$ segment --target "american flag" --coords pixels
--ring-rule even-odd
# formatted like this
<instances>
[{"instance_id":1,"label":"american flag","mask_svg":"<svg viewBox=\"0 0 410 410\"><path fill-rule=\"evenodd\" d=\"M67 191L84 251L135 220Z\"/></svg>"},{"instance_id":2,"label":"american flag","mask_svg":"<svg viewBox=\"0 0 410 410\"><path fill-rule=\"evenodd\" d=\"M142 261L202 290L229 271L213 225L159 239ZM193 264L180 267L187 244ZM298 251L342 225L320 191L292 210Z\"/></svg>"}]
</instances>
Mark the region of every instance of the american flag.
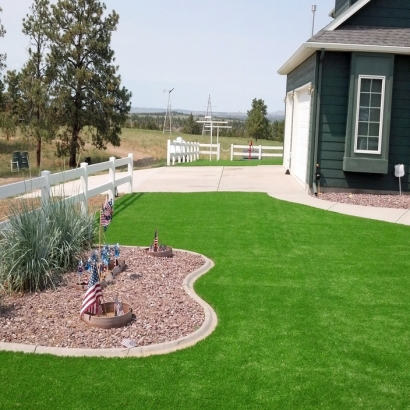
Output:
<instances>
[{"instance_id":1,"label":"american flag","mask_svg":"<svg viewBox=\"0 0 410 410\"><path fill-rule=\"evenodd\" d=\"M112 215L113 211L113 202L111 198L109 201L106 201L105 206L107 211L109 211Z\"/></svg>"},{"instance_id":2,"label":"american flag","mask_svg":"<svg viewBox=\"0 0 410 410\"><path fill-rule=\"evenodd\" d=\"M156 251L158 247L158 230L155 231L154 240L154 250Z\"/></svg>"},{"instance_id":3,"label":"american flag","mask_svg":"<svg viewBox=\"0 0 410 410\"><path fill-rule=\"evenodd\" d=\"M100 285L98 272L96 263L94 264L92 270L92 274L89 281L88 285L88 289L84 297L82 304L82 308L80 312L80 316L85 312L93 314L97 314L99 310L99 300L102 296L102 290Z\"/></svg>"},{"instance_id":4,"label":"american flag","mask_svg":"<svg viewBox=\"0 0 410 410\"><path fill-rule=\"evenodd\" d=\"M103 228L104 226L104 230L106 230L111 221L113 210L112 200L110 199L110 200L105 202L102 206L102 210L100 212L100 223Z\"/></svg>"},{"instance_id":5,"label":"american flag","mask_svg":"<svg viewBox=\"0 0 410 410\"><path fill-rule=\"evenodd\" d=\"M103 228L106 229L110 222L109 218L107 218L105 212L103 208L100 212L100 223Z\"/></svg>"}]
</instances>

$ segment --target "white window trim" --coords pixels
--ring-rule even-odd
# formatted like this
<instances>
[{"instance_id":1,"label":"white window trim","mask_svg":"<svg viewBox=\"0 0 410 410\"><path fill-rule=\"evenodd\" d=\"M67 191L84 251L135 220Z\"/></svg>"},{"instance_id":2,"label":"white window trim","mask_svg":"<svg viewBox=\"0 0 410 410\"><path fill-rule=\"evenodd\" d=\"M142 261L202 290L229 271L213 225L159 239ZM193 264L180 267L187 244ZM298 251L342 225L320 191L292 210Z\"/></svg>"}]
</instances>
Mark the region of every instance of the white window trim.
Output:
<instances>
[{"instance_id":1,"label":"white window trim","mask_svg":"<svg viewBox=\"0 0 410 410\"><path fill-rule=\"evenodd\" d=\"M386 78L385 76L363 75L359 75L358 80L356 103L355 127L354 150L355 153L374 154L379 154L381 153L383 133L382 134L383 126L384 111L385 95L385 88ZM378 79L382 80L381 104L380 111L379 137L378 146L378 150L358 150L357 146L359 119L360 102L361 80L364 79Z\"/></svg>"}]
</instances>

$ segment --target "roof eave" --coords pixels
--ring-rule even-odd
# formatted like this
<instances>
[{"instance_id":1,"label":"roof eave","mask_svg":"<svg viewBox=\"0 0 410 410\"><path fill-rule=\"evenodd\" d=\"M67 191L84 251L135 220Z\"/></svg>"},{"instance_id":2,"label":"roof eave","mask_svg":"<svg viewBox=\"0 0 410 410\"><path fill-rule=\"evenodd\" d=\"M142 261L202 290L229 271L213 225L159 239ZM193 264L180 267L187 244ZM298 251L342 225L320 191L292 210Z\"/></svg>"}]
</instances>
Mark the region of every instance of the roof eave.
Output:
<instances>
[{"instance_id":1,"label":"roof eave","mask_svg":"<svg viewBox=\"0 0 410 410\"><path fill-rule=\"evenodd\" d=\"M310 42L304 42L298 49L279 69L277 72L281 75L287 75L302 63L314 53L319 50L324 49L328 51L362 52L373 52L393 54L410 54L410 47L385 46L373 45L351 44L328 43Z\"/></svg>"}]
</instances>

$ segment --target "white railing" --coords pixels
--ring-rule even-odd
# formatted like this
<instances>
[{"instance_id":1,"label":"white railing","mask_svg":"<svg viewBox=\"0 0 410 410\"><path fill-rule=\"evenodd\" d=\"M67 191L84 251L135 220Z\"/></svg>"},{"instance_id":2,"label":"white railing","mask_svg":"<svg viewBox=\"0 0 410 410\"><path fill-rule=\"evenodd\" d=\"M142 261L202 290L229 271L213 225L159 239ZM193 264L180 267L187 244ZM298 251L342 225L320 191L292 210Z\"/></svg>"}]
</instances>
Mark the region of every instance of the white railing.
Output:
<instances>
[{"instance_id":1,"label":"white railing","mask_svg":"<svg viewBox=\"0 0 410 410\"><path fill-rule=\"evenodd\" d=\"M200 144L196 142L186 142L179 138L173 141L169 140L167 142L167 166L173 165L174 165L177 160L178 163L191 162L195 161L199 159L200 149Z\"/></svg>"},{"instance_id":2,"label":"white railing","mask_svg":"<svg viewBox=\"0 0 410 410\"><path fill-rule=\"evenodd\" d=\"M220 159L220 143L216 144L201 144L203 143L199 144L200 148L201 148L200 153L201 154L209 155L209 159L212 159L212 156L215 156L217 161L218 160ZM202 148L206 148L207 149L202 149Z\"/></svg>"},{"instance_id":3,"label":"white railing","mask_svg":"<svg viewBox=\"0 0 410 410\"><path fill-rule=\"evenodd\" d=\"M2 186L0 186L0 199L10 198L17 196L38 196L38 191L41 190L41 201L45 203L50 197L51 190L57 195L65 194L64 184L71 182L74 184L78 184L75 189L76 193L63 199L75 203L81 203L83 212L87 212L87 203L88 199L107 191L109 198L114 200L115 190L119 185L127 184L127 192L132 194L133 178L133 154L129 154L127 158L117 159L114 157L110 157L109 161L92 165L82 162L80 168L75 169L53 174L48 171L42 171L40 177L30 179ZM88 177L93 174L102 172L108 170L108 182L92 188L87 187L89 184ZM115 171L117 167L127 166L127 171L126 175L116 179ZM0 223L0 229L7 225L7 220Z\"/></svg>"},{"instance_id":4,"label":"white railing","mask_svg":"<svg viewBox=\"0 0 410 410\"><path fill-rule=\"evenodd\" d=\"M237 145L231 144L231 161L233 161L234 156L241 156L245 158L258 159L260 160L265 157L283 157L283 146L260 146L262 145L257 146L253 145L251 148L249 145ZM271 153L263 152L270 150L282 151L282 153ZM241 151L235 151L235 149L241 149Z\"/></svg>"}]
</instances>

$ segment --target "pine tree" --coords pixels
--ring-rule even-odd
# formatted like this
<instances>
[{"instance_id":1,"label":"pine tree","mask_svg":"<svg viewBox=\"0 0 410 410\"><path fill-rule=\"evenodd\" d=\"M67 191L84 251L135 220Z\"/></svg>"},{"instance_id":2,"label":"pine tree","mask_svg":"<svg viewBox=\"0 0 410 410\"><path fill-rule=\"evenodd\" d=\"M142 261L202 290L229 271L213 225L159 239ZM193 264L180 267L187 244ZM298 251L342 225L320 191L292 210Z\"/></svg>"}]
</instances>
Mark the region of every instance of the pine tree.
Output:
<instances>
[{"instance_id":1,"label":"pine tree","mask_svg":"<svg viewBox=\"0 0 410 410\"><path fill-rule=\"evenodd\" d=\"M246 121L246 127L248 135L251 139L255 139L256 141L259 139L268 139L270 132L270 125L269 121L266 116L267 114L267 107L262 99L258 99L254 98L252 102L252 107L250 111L247 111L248 117Z\"/></svg>"},{"instance_id":2,"label":"pine tree","mask_svg":"<svg viewBox=\"0 0 410 410\"><path fill-rule=\"evenodd\" d=\"M37 144L36 151L36 163L39 168L41 164L41 153L43 140L49 141L54 138L58 128L58 123L55 117L55 110L53 105L53 101L50 97L51 89L51 82L53 77L50 65L46 59L49 52L50 43L47 34L49 28L50 22L49 16L50 8L48 0L35 0L30 9L30 12L23 21L23 33L29 37L29 59L24 66L20 75L21 99L21 103L19 108L21 127L29 137L33 137Z\"/></svg>"},{"instance_id":3,"label":"pine tree","mask_svg":"<svg viewBox=\"0 0 410 410\"><path fill-rule=\"evenodd\" d=\"M92 136L92 143L99 149L105 149L108 142L116 146L120 145L121 126L126 122L129 111L131 94L121 84L121 79L117 72L119 67L114 65L114 52L110 47L112 31L115 31L119 20L119 15L114 11L104 18L106 6L95 0L58 0L56 4L51 4L51 22L48 36L51 43L50 62L55 75L53 83L53 96L57 104L57 114L61 125L65 127L65 131L60 137L60 142L57 148L60 155L69 155L69 166L75 167L77 154L85 143L79 134L86 126Z\"/></svg>"}]
</instances>

